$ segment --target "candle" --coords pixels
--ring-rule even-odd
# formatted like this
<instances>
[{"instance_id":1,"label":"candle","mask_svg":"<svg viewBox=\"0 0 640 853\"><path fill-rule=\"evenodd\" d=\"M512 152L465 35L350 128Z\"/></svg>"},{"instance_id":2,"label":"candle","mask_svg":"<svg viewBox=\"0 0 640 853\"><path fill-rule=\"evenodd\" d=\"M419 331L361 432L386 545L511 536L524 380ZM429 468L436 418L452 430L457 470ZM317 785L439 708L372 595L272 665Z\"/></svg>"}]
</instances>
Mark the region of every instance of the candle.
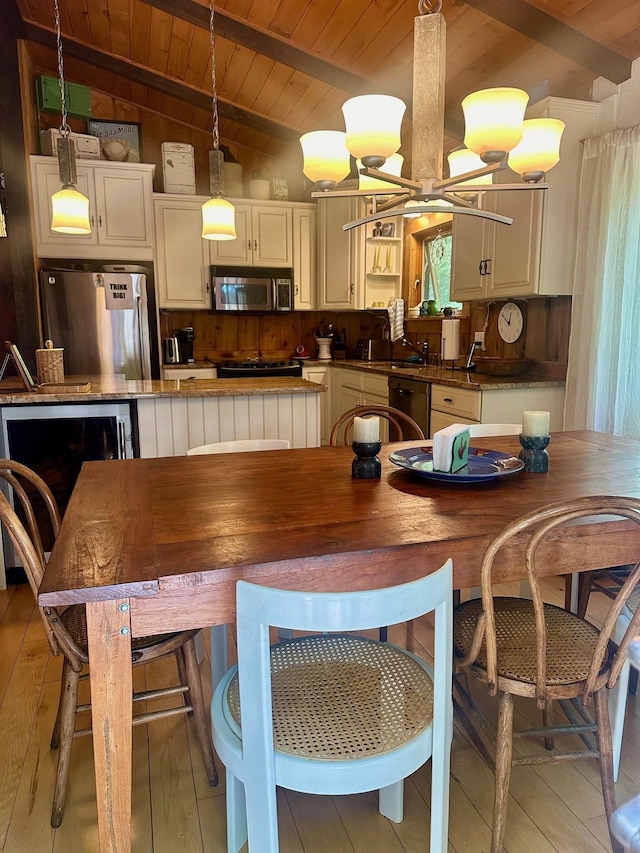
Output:
<instances>
[{"instance_id":1,"label":"candle","mask_svg":"<svg viewBox=\"0 0 640 853\"><path fill-rule=\"evenodd\" d=\"M356 417L354 419L354 441L358 443L369 443L379 441L380 429L380 422L378 417Z\"/></svg>"},{"instance_id":2,"label":"candle","mask_svg":"<svg viewBox=\"0 0 640 853\"><path fill-rule=\"evenodd\" d=\"M522 417L522 435L530 437L547 436L549 433L550 413L543 411L524 411Z\"/></svg>"}]
</instances>

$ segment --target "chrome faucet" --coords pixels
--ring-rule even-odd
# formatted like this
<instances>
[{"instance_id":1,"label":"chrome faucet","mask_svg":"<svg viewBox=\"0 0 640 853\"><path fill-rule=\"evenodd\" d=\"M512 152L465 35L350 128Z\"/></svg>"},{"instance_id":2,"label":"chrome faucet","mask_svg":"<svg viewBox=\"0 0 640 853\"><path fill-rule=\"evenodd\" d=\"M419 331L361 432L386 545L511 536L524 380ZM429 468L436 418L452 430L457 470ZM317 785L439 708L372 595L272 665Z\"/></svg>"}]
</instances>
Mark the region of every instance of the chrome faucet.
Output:
<instances>
[{"instance_id":1,"label":"chrome faucet","mask_svg":"<svg viewBox=\"0 0 640 853\"><path fill-rule=\"evenodd\" d=\"M403 337L401 341L402 346L411 348L419 355L421 359L421 363L425 365L428 364L428 357L429 353L428 342L425 340L421 345L418 341L416 346L410 341ZM421 346L421 349L418 349L418 346Z\"/></svg>"}]
</instances>

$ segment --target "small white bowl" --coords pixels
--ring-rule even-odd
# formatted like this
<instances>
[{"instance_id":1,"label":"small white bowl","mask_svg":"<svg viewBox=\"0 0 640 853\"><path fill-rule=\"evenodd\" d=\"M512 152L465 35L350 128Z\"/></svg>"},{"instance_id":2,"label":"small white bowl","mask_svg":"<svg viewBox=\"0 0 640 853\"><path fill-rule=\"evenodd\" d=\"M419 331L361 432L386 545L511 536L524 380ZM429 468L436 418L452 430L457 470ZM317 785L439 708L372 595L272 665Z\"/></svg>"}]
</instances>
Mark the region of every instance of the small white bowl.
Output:
<instances>
[{"instance_id":1,"label":"small white bowl","mask_svg":"<svg viewBox=\"0 0 640 853\"><path fill-rule=\"evenodd\" d=\"M408 318L414 319L419 317L420 315L420 306L416 306L408 309L407 314Z\"/></svg>"}]
</instances>

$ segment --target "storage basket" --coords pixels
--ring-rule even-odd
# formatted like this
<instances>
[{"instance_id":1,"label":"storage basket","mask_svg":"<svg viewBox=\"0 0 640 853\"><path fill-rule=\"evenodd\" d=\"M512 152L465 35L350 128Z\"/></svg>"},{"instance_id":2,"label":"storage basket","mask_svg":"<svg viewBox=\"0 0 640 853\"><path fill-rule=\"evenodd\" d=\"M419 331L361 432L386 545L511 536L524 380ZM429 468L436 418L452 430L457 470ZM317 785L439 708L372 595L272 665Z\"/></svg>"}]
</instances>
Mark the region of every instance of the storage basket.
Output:
<instances>
[{"instance_id":1,"label":"storage basket","mask_svg":"<svg viewBox=\"0 0 640 853\"><path fill-rule=\"evenodd\" d=\"M37 374L39 383L51 383L60 384L64 382L63 348L54 348L52 341L48 340L45 344L45 348L36 349L36 356Z\"/></svg>"}]
</instances>

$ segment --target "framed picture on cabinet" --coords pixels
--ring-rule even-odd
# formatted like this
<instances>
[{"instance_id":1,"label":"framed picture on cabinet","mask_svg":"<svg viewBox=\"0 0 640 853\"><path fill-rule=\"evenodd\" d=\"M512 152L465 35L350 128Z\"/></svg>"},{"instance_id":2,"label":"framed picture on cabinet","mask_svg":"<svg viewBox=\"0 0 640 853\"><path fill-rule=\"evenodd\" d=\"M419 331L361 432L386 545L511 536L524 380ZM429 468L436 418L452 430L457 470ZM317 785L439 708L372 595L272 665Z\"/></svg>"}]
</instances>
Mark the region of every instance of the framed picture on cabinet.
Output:
<instances>
[{"instance_id":1,"label":"framed picture on cabinet","mask_svg":"<svg viewBox=\"0 0 640 853\"><path fill-rule=\"evenodd\" d=\"M108 120L96 120L90 119L87 123L88 133L99 138L100 142L101 159L118 162L141 163L140 123L131 123Z\"/></svg>"},{"instance_id":2,"label":"framed picture on cabinet","mask_svg":"<svg viewBox=\"0 0 640 853\"><path fill-rule=\"evenodd\" d=\"M288 182L286 178L272 178L272 194L274 200L288 200L289 196L288 189Z\"/></svg>"}]
</instances>

